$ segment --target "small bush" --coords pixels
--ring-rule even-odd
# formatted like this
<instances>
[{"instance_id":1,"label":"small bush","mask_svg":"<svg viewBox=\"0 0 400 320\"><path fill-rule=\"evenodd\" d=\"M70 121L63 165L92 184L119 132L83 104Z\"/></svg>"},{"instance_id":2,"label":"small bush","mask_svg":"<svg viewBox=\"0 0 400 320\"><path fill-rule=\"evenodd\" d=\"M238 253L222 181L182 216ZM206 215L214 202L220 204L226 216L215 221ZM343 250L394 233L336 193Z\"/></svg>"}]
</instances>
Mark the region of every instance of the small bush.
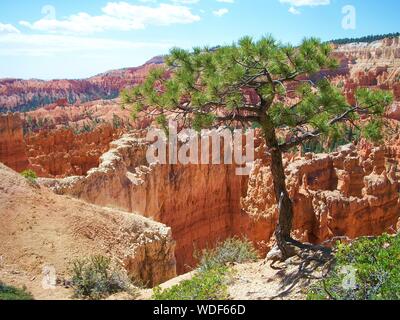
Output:
<instances>
[{"instance_id":1,"label":"small bush","mask_svg":"<svg viewBox=\"0 0 400 320\"><path fill-rule=\"evenodd\" d=\"M179 284L163 291L160 287L153 288L153 299L156 300L224 300L228 299L227 285L227 281L226 277L229 272L228 268L224 267L217 268L211 269L202 272L198 272L192 279L183 281Z\"/></svg>"},{"instance_id":2,"label":"small bush","mask_svg":"<svg viewBox=\"0 0 400 320\"><path fill-rule=\"evenodd\" d=\"M33 296L29 293L26 291L26 287L21 289L10 286L8 286L0 282L0 300L33 300Z\"/></svg>"},{"instance_id":3,"label":"small bush","mask_svg":"<svg viewBox=\"0 0 400 320\"><path fill-rule=\"evenodd\" d=\"M362 238L350 244L338 244L335 256L335 263L332 269L327 276L310 289L307 299L314 300L400 300L400 235L394 236L384 235L374 239L366 238Z\"/></svg>"},{"instance_id":4,"label":"small bush","mask_svg":"<svg viewBox=\"0 0 400 320\"><path fill-rule=\"evenodd\" d=\"M225 266L228 264L241 263L252 262L258 260L258 253L254 248L252 243L246 239L241 239L236 237L234 238L230 238L221 243L219 243L215 249L207 250L202 250L199 266L200 270L206 270L211 269L216 267Z\"/></svg>"},{"instance_id":5,"label":"small bush","mask_svg":"<svg viewBox=\"0 0 400 320\"><path fill-rule=\"evenodd\" d=\"M21 172L21 175L25 178L30 182L35 183L37 178L37 174L34 171L30 170L25 170Z\"/></svg>"},{"instance_id":6,"label":"small bush","mask_svg":"<svg viewBox=\"0 0 400 320\"><path fill-rule=\"evenodd\" d=\"M126 291L132 293L130 289L131 285L129 280L125 273L111 264L111 259L101 256L93 256L86 259L74 261L72 265L72 285L75 297L79 298L94 299L101 299L116 293Z\"/></svg>"},{"instance_id":7,"label":"small bush","mask_svg":"<svg viewBox=\"0 0 400 320\"><path fill-rule=\"evenodd\" d=\"M258 255L251 242L237 238L230 238L223 242L218 244L216 248L211 250L204 250L200 253L196 254L200 262L195 275L189 280L185 280L169 289L163 290L159 287L153 289L153 299L158 300L225 300L229 298L228 291L228 284L229 278L232 272L228 265L238 263L252 262L258 259Z\"/></svg>"}]
</instances>

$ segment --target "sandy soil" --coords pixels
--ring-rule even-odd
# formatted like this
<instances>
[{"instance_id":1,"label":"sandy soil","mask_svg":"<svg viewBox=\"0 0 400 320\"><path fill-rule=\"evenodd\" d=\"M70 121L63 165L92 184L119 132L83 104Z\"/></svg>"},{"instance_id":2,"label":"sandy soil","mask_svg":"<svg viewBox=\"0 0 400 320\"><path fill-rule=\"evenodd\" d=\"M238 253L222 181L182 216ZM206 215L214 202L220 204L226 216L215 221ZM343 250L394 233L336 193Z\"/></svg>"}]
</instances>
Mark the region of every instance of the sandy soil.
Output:
<instances>
[{"instance_id":1,"label":"sandy soil","mask_svg":"<svg viewBox=\"0 0 400 320\"><path fill-rule=\"evenodd\" d=\"M289 260L285 263L278 264L272 268L270 262L264 261L248 264L238 265L234 267L235 273L229 287L229 294L233 300L305 300L307 295L307 290L316 280L322 276L322 269L314 262L307 262L296 257Z\"/></svg>"},{"instance_id":2,"label":"sandy soil","mask_svg":"<svg viewBox=\"0 0 400 320\"><path fill-rule=\"evenodd\" d=\"M61 283L65 279L69 279L71 262L76 259L98 254L112 257L115 261L120 261L127 256L131 256L135 249L135 243L148 236L159 234L159 230L164 226L141 216L96 206L68 197L56 195L49 190L31 183L21 176L0 163L0 280L9 285L20 287L24 286L38 299L69 299L72 291L61 286L54 289L47 289L42 287L42 281L47 267L55 268L56 277Z\"/></svg>"}]
</instances>

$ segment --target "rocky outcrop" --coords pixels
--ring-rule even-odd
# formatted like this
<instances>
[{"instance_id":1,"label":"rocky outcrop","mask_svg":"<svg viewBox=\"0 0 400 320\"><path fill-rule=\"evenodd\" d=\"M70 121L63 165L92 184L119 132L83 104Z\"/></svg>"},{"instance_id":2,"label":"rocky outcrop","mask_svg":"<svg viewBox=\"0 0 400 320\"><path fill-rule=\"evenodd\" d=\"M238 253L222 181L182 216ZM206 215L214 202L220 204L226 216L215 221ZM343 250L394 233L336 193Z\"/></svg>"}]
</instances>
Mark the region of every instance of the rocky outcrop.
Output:
<instances>
[{"instance_id":1,"label":"rocky outcrop","mask_svg":"<svg viewBox=\"0 0 400 320\"><path fill-rule=\"evenodd\" d=\"M23 135L22 122L20 118L19 114L12 114L10 113L6 115L0 116L0 162L1 162L19 172L23 171L28 165L28 158L26 153L24 140Z\"/></svg>"},{"instance_id":2,"label":"rocky outcrop","mask_svg":"<svg viewBox=\"0 0 400 320\"><path fill-rule=\"evenodd\" d=\"M337 71L322 73L328 76L335 82L341 85L351 105L355 103L355 92L358 87L378 88L388 90L392 90L396 99L400 100L399 82L400 78L400 38L393 38L376 41L370 44L364 43L355 43L343 45L336 48L334 54L341 62L340 72Z\"/></svg>"},{"instance_id":3,"label":"rocky outcrop","mask_svg":"<svg viewBox=\"0 0 400 320\"><path fill-rule=\"evenodd\" d=\"M128 128L124 127L116 128L108 122L99 124L87 132L76 134L72 128L66 128L51 130L43 130L36 132L23 134L23 123L19 114L10 114L4 116L0 116L0 161L16 171L20 172L26 169L31 169L40 177L63 177L75 175L85 175L90 169L98 166L100 156L109 150L109 146L110 142L118 138Z\"/></svg>"},{"instance_id":4,"label":"rocky outcrop","mask_svg":"<svg viewBox=\"0 0 400 320\"><path fill-rule=\"evenodd\" d=\"M35 109L39 107L54 103L58 100L66 99L71 104L78 102L84 102L102 99L113 99L117 97L122 88L134 86L142 81L151 69L163 62L161 58L154 58L142 66L135 68L129 68L111 71L87 79L77 80L57 80L45 81L33 79L34 80L10 79L0 79L0 112L11 111L16 112L18 111L23 112Z\"/></svg>"},{"instance_id":5,"label":"rocky outcrop","mask_svg":"<svg viewBox=\"0 0 400 320\"><path fill-rule=\"evenodd\" d=\"M347 53L351 54L352 58L361 60L362 61L367 61L392 62L400 59L400 37L395 37L393 38L388 38L372 42L373 43L353 43L341 45L337 47L337 52Z\"/></svg>"},{"instance_id":6,"label":"rocky outcrop","mask_svg":"<svg viewBox=\"0 0 400 320\"><path fill-rule=\"evenodd\" d=\"M240 217L240 198L245 179L236 175L234 166L228 165L169 165L149 164L146 160L146 153L149 143L135 134L127 135L111 144L111 150L102 156L99 167L91 170L83 177L72 177L61 180L41 180L59 194L68 194L98 205L112 207L134 212L139 212L145 216L168 225L172 228L173 237L177 242L176 247L177 267L178 273L183 273L196 262L193 256L196 249L202 249L228 237L232 234L235 216Z\"/></svg>"},{"instance_id":7,"label":"rocky outcrop","mask_svg":"<svg viewBox=\"0 0 400 320\"><path fill-rule=\"evenodd\" d=\"M29 112L23 114L23 125L26 132L36 132L44 130L50 130L59 129L67 127L73 128L76 130L81 130L85 127L92 127L102 123L119 124L119 127L127 128L131 126L135 128L143 128L149 125L149 121L146 121L146 116L134 122L131 116L131 111L128 109L122 109L119 99L113 100L100 100L91 102L65 106L59 105L51 105Z\"/></svg>"},{"instance_id":8,"label":"rocky outcrop","mask_svg":"<svg viewBox=\"0 0 400 320\"><path fill-rule=\"evenodd\" d=\"M47 131L39 131L41 132L26 135L25 142L29 160L29 168L36 172L39 177L63 177L75 175L85 175L90 169L98 166L100 156L108 150L110 142L118 138L121 131L113 128L110 124L102 124L92 131L80 134L75 134L72 129L63 129Z\"/></svg>"},{"instance_id":9,"label":"rocky outcrop","mask_svg":"<svg viewBox=\"0 0 400 320\"><path fill-rule=\"evenodd\" d=\"M257 244L263 253L270 248L277 217L277 211L273 193L272 179L267 159L258 159L249 178L237 176L233 165L164 165L147 163L145 156L148 144L140 135L130 134L111 144L111 150L101 157L100 166L89 171L87 175L59 180L43 179L43 183L58 193L71 195L94 204L138 212L171 227L173 236L177 243L176 250L178 274L188 270L184 267L195 264L193 256L195 249L202 249L230 236L246 236ZM317 243L339 236L357 237L363 235L380 234L395 226L399 217L399 201L397 180L385 168L385 150L364 145L357 149L353 146L348 146L333 154L317 155L307 154L306 158L287 159L286 166L288 187L295 206L294 233L299 240Z\"/></svg>"},{"instance_id":10,"label":"rocky outcrop","mask_svg":"<svg viewBox=\"0 0 400 320\"><path fill-rule=\"evenodd\" d=\"M2 258L2 268L7 267L16 274L28 274L30 281L38 281L40 285L42 271L45 266L51 266L55 268L56 274L59 279L70 279L71 262L75 259L80 259L95 255L107 256L124 267L130 277L138 283L142 283L149 286L154 286L172 278L176 276L176 268L174 252L175 243L172 239L170 228L139 215L120 211L115 209L103 208L67 197L58 196L45 188L33 185L16 173L0 163L0 221L0 254Z\"/></svg>"},{"instance_id":11,"label":"rocky outcrop","mask_svg":"<svg viewBox=\"0 0 400 320\"><path fill-rule=\"evenodd\" d=\"M394 119L392 120L400 121L400 102L394 102L391 107L387 110L387 115L389 119Z\"/></svg>"},{"instance_id":12,"label":"rocky outcrop","mask_svg":"<svg viewBox=\"0 0 400 320\"><path fill-rule=\"evenodd\" d=\"M400 215L399 210L398 183L393 168L388 172L385 167L385 149L364 145L357 150L353 145L349 145L334 153L318 155L308 154L303 158L288 162L286 169L288 189L294 204L294 233L297 239L314 243L320 243L333 238L343 236L353 238L365 235L376 235L386 232L394 232ZM266 230L268 238L272 237L277 218L277 208L275 200L272 194L272 179L269 166L258 159L249 181L247 196L242 201L244 211L253 216L265 216L271 223Z\"/></svg>"}]
</instances>

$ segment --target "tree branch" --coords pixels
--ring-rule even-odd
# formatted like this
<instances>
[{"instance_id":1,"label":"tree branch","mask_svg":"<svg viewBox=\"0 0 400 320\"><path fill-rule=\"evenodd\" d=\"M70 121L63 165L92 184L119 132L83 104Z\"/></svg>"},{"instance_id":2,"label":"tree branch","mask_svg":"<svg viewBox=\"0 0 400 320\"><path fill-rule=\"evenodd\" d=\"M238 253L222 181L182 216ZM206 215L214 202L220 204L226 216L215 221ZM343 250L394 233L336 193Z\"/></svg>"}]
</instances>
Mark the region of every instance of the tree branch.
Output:
<instances>
[{"instance_id":1,"label":"tree branch","mask_svg":"<svg viewBox=\"0 0 400 320\"><path fill-rule=\"evenodd\" d=\"M295 147L304 142L318 137L322 134L321 133L320 129L317 129L313 131L309 132L305 131L304 130L300 128L296 128L298 132L299 131L303 133L302 136L296 137L291 139L293 140L290 141L279 145L279 149L283 152L286 152L292 148ZM328 125L331 126L339 122L346 121L349 114L358 110L357 106L347 110L347 111L340 115L334 118L328 122Z\"/></svg>"}]
</instances>

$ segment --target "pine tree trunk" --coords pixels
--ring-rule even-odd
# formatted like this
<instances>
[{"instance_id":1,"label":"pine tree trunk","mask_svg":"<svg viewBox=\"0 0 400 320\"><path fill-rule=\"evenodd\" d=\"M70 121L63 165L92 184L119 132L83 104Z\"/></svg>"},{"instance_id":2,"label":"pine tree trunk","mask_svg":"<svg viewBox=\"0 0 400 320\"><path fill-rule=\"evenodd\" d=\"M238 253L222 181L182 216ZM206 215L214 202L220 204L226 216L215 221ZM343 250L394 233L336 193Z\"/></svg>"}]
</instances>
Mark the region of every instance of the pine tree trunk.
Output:
<instances>
[{"instance_id":1,"label":"pine tree trunk","mask_svg":"<svg viewBox=\"0 0 400 320\"><path fill-rule=\"evenodd\" d=\"M285 260L293 255L292 249L287 242L291 239L291 234L293 215L293 207L286 186L285 172L283 164L282 153L279 148L279 144L276 136L275 129L271 120L268 116L265 116L261 124L263 131L265 141L267 146L267 150L271 156L271 171L273 179L274 189L276 201L278 205L278 222L275 233L277 244L282 254L282 258Z\"/></svg>"}]
</instances>

